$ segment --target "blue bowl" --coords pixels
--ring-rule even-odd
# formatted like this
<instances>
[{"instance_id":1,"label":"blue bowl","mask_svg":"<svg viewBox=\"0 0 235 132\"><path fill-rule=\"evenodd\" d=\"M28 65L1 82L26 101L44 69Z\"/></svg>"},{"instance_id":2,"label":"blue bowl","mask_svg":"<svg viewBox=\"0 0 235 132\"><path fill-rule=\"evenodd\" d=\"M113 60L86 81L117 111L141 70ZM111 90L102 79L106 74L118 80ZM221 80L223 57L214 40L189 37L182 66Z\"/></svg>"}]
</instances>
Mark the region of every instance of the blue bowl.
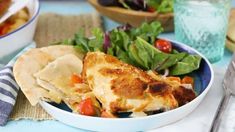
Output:
<instances>
[{"instance_id":1,"label":"blue bowl","mask_svg":"<svg viewBox=\"0 0 235 132\"><path fill-rule=\"evenodd\" d=\"M198 95L200 94L206 89L210 82L212 77L213 71L209 69L211 69L211 67L210 62L201 54L195 50L190 48L187 46L178 42L172 41L173 49L175 49L180 52L186 52L190 54L200 55L202 58L199 69L194 71L188 75L194 77L195 81L195 85L194 86L195 90Z\"/></svg>"}]
</instances>

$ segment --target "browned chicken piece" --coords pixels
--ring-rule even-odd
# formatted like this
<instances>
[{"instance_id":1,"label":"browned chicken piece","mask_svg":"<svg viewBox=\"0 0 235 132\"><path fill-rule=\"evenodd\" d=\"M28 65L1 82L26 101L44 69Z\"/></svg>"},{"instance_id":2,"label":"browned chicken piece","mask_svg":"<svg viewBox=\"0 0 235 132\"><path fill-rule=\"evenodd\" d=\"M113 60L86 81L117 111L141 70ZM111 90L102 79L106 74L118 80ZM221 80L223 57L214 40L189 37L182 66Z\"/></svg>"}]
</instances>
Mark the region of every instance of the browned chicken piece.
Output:
<instances>
[{"instance_id":1,"label":"browned chicken piece","mask_svg":"<svg viewBox=\"0 0 235 132\"><path fill-rule=\"evenodd\" d=\"M159 77L154 78L148 74L144 71L135 67L125 63L110 55L105 54L100 52L88 52L84 60L84 63L82 75L83 77L91 88L94 94L101 103L103 108L108 112L114 114L118 112L144 112L148 111L161 110L165 111L173 109L186 103L194 99L196 96L193 90L184 88L184 87L174 83L170 83Z\"/></svg>"},{"instance_id":2,"label":"browned chicken piece","mask_svg":"<svg viewBox=\"0 0 235 132\"><path fill-rule=\"evenodd\" d=\"M0 0L0 17L7 11L10 6L12 1L10 0Z\"/></svg>"}]
</instances>

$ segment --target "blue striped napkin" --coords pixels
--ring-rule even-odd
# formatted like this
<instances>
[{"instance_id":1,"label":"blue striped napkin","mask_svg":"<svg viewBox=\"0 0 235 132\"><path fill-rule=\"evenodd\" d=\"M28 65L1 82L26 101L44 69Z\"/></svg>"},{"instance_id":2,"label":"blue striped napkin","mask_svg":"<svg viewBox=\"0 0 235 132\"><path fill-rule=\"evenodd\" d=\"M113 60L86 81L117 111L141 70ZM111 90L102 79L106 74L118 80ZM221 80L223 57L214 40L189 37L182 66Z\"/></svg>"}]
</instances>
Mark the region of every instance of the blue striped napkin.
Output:
<instances>
[{"instance_id":1,"label":"blue striped napkin","mask_svg":"<svg viewBox=\"0 0 235 132\"><path fill-rule=\"evenodd\" d=\"M16 82L13 75L13 66L17 58L23 53L30 49L35 47L36 44L33 41L33 43L29 45L25 48L17 55L4 67L0 69L0 126L4 126L6 123L11 112L12 111L16 101L17 96L19 89L19 87Z\"/></svg>"}]
</instances>

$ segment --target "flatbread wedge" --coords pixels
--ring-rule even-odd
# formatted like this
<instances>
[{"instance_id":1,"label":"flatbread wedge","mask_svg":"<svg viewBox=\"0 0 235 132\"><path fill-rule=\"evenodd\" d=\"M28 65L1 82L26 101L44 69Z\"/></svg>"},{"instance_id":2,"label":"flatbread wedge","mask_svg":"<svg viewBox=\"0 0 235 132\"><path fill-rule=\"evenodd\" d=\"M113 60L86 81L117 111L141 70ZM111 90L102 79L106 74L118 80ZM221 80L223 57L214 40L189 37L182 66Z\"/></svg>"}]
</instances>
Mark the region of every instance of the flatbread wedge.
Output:
<instances>
[{"instance_id":1,"label":"flatbread wedge","mask_svg":"<svg viewBox=\"0 0 235 132\"><path fill-rule=\"evenodd\" d=\"M71 83L71 77L74 75L79 76L82 71L82 61L76 56L72 54L68 54L58 58L54 61L50 63L41 70L35 74L34 75L37 81L37 84L46 89L50 91L53 91L53 93L58 93L59 97L75 112L76 112L78 108L77 106L83 98L87 98L88 95L92 97L94 97L91 92L91 91L87 84L79 83L79 86Z\"/></svg>"},{"instance_id":2,"label":"flatbread wedge","mask_svg":"<svg viewBox=\"0 0 235 132\"><path fill-rule=\"evenodd\" d=\"M59 103L61 100L60 96L59 98L59 92L57 96L53 91L49 91L49 90L44 88L37 84L36 77L35 79L34 74L38 72L51 62L62 56L69 54L72 54L76 56L81 59L83 58L83 54L80 53L74 50L73 46L59 45L55 45L57 46L52 46L46 47L39 49L32 49L28 51L22 55L17 59L15 65L14 63L13 72L14 76L17 83L20 87L22 91L32 105L36 105L40 100L44 100L51 101Z\"/></svg>"}]
</instances>

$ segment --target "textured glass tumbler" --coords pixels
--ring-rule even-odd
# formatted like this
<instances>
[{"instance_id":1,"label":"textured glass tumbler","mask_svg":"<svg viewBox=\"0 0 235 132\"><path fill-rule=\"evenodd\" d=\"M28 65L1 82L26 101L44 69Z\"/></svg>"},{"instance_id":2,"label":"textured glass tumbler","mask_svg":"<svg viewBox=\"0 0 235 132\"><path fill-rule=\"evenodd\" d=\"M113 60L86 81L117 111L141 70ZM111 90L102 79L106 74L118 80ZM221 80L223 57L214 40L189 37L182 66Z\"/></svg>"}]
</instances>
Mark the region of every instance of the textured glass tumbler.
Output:
<instances>
[{"instance_id":1,"label":"textured glass tumbler","mask_svg":"<svg viewBox=\"0 0 235 132\"><path fill-rule=\"evenodd\" d=\"M231 0L174 0L174 13L175 35L177 40L190 46L196 49L204 55L211 63L219 61L222 57L224 53L225 38L226 36L228 22L228 18L231 6Z\"/></svg>"}]
</instances>

